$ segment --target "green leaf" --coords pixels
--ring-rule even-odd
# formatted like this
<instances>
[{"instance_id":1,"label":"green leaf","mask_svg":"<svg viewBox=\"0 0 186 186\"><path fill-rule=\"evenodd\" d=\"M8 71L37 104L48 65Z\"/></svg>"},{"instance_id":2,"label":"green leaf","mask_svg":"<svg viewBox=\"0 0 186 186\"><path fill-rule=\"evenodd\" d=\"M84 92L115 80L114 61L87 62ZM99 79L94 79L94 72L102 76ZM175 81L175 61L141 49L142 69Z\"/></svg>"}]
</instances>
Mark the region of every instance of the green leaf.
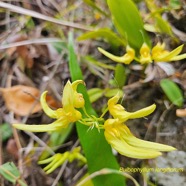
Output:
<instances>
[{"instance_id":1,"label":"green leaf","mask_svg":"<svg viewBox=\"0 0 186 186\"><path fill-rule=\"evenodd\" d=\"M116 85L120 86L118 87L121 88L125 85L126 81L126 74L125 67L121 64L117 64L115 71L115 77Z\"/></svg>"},{"instance_id":2,"label":"green leaf","mask_svg":"<svg viewBox=\"0 0 186 186\"><path fill-rule=\"evenodd\" d=\"M169 35L173 37L173 33L171 27L167 21L163 19L160 15L156 15L155 17L156 21L156 25L161 33L169 34Z\"/></svg>"},{"instance_id":3,"label":"green leaf","mask_svg":"<svg viewBox=\"0 0 186 186\"><path fill-rule=\"evenodd\" d=\"M116 1L112 0L108 0L107 2L110 10L113 17L113 21L119 33L124 37L127 42L128 40L129 45L134 48L139 50L143 43L144 42L145 42L149 45L150 45L150 41L148 36L146 32L143 27L144 27L144 25L142 19L136 6L133 1L129 0L118 0Z\"/></svg>"},{"instance_id":4,"label":"green leaf","mask_svg":"<svg viewBox=\"0 0 186 186\"><path fill-rule=\"evenodd\" d=\"M118 46L124 45L124 46L126 45L126 41L123 39L122 39L114 33L114 32L107 28L102 28L94 31L90 31L83 34L77 38L79 41L89 39L95 39L99 38L106 39L111 45L115 47L120 47Z\"/></svg>"},{"instance_id":5,"label":"green leaf","mask_svg":"<svg viewBox=\"0 0 186 186\"><path fill-rule=\"evenodd\" d=\"M0 125L0 135L3 141L7 140L8 139L12 136L12 130L9 124L8 123L4 123Z\"/></svg>"},{"instance_id":6,"label":"green leaf","mask_svg":"<svg viewBox=\"0 0 186 186\"><path fill-rule=\"evenodd\" d=\"M78 134L80 141L81 144L86 157L87 158L88 170L90 174L103 168L111 168L117 170L119 170L119 166L117 162L115 157L113 156L111 148L106 141L102 130L101 129L100 134L96 128L95 128L91 130L87 131L89 129L87 127L76 121L76 125ZM69 35L69 65L71 76L73 81L80 79L83 79L83 76L81 70L77 61L76 55L74 51L74 47L73 36L71 32ZM113 175L109 175L99 176L93 179L94 186L104 186L102 185L111 186L118 185L125 186L125 182L123 177L116 175L111 174ZM89 115L92 115L97 116L96 112L94 110L91 105L85 86L82 85L82 86L77 90L83 94L85 101L85 107Z\"/></svg>"},{"instance_id":7,"label":"green leaf","mask_svg":"<svg viewBox=\"0 0 186 186\"><path fill-rule=\"evenodd\" d=\"M181 1L179 0L170 0L169 2L169 6L175 9L180 8L181 8Z\"/></svg>"},{"instance_id":8,"label":"green leaf","mask_svg":"<svg viewBox=\"0 0 186 186\"><path fill-rule=\"evenodd\" d=\"M183 97L182 91L180 89L177 84L172 81L168 79L164 79L160 81L160 85L163 90L165 94L172 103L177 106L180 107L183 105L184 98Z\"/></svg>"},{"instance_id":9,"label":"green leaf","mask_svg":"<svg viewBox=\"0 0 186 186\"><path fill-rule=\"evenodd\" d=\"M89 89L87 92L89 96L90 102L92 103L96 101L103 96L104 92L104 90L99 88L91 88L93 89Z\"/></svg>"},{"instance_id":10,"label":"green leaf","mask_svg":"<svg viewBox=\"0 0 186 186\"><path fill-rule=\"evenodd\" d=\"M13 162L9 162L7 163L6 163L0 166L0 174L7 180L15 184L15 183L19 183L22 186L26 186L28 185L24 183L20 178L20 173L16 166L15 166Z\"/></svg>"}]
</instances>

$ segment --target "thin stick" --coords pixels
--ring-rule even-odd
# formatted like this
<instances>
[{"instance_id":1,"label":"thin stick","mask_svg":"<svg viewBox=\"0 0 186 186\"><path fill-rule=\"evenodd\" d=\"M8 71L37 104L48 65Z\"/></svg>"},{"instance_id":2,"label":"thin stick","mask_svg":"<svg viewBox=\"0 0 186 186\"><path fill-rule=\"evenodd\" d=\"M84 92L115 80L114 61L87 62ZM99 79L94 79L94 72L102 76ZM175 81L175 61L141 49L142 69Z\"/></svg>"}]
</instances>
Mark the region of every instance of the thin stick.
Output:
<instances>
[{"instance_id":1,"label":"thin stick","mask_svg":"<svg viewBox=\"0 0 186 186\"><path fill-rule=\"evenodd\" d=\"M25 15L31 16L36 18L51 22L64 26L70 27L83 30L91 31L92 29L86 27L86 26L71 22L60 20L50 17L34 11L30 10L20 7L13 5L8 3L0 2L0 7L7 9L9 9L11 11Z\"/></svg>"},{"instance_id":2,"label":"thin stick","mask_svg":"<svg viewBox=\"0 0 186 186\"><path fill-rule=\"evenodd\" d=\"M17 47L27 45L36 44L40 44L41 46L41 44L45 45L49 43L62 42L63 42L63 40L56 38L41 38L37 39L34 39L22 41L17 42L13 43L8 43L0 45L0 50L9 48L13 47Z\"/></svg>"}]
</instances>

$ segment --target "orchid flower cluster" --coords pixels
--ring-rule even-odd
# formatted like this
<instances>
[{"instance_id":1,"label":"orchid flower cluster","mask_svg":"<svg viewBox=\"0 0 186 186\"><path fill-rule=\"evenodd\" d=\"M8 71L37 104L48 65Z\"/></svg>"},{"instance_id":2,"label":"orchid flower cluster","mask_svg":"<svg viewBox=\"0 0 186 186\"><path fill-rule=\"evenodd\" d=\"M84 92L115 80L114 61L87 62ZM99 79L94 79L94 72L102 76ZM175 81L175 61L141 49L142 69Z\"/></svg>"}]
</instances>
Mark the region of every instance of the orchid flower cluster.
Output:
<instances>
[{"instance_id":1,"label":"orchid flower cluster","mask_svg":"<svg viewBox=\"0 0 186 186\"><path fill-rule=\"evenodd\" d=\"M135 50L128 45L126 48L126 54L125 54L122 56L116 56L110 53L99 47L98 50L107 57L116 62L127 64L129 64L134 60L138 62L143 65L144 64L148 64L154 62L169 62L174 61L181 60L186 58L186 53L184 54L178 55L180 54L182 50L184 45L181 45L177 47L177 48L170 52L169 51L165 49L165 43L162 43L158 42L151 50L149 46L145 43L144 42L139 51L140 55L138 56L136 56L136 54Z\"/></svg>"},{"instance_id":2,"label":"orchid flower cluster","mask_svg":"<svg viewBox=\"0 0 186 186\"><path fill-rule=\"evenodd\" d=\"M43 92L40 99L41 105L45 113L50 117L56 120L50 124L35 125L17 124L13 124L14 127L18 129L23 130L34 132L49 132L56 131L68 127L68 125L77 121L81 124L88 126L90 129L97 128L99 134L99 130L104 130L104 134L107 141L112 147L121 154L131 158L148 159L157 157L161 155L161 151L172 151L177 149L170 146L152 142L141 140L137 138L132 134L128 128L125 123L127 120L132 119L144 117L152 113L156 108L155 104L135 112L127 112L121 104L117 104L120 98L120 94L116 94L115 96L108 100L108 108L105 110L110 112L110 115L114 118L105 119L103 118L106 112L105 112L98 118L88 115L85 108L85 101L83 95L77 91L78 84L84 84L83 80L77 80L72 83L69 80L66 84L63 91L62 102L63 107L56 110L52 110L47 104L46 99L47 91ZM78 159L84 161L82 162L87 162L80 154L80 149L70 152L66 152L63 154L57 154L50 158L46 160L41 161L40 163L51 163L44 169L49 173L54 169L60 165L66 160L73 161L71 160ZM82 109L80 110L85 113L83 114L77 109Z\"/></svg>"}]
</instances>

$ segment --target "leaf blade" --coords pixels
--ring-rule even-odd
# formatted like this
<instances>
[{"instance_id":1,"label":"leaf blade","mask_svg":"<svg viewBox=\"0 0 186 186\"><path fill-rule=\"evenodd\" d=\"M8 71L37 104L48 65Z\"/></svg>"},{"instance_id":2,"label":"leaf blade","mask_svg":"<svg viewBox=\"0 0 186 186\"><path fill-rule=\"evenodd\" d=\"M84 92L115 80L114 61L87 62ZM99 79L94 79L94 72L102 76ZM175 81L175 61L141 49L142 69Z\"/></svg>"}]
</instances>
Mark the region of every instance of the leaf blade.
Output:
<instances>
[{"instance_id":1,"label":"leaf blade","mask_svg":"<svg viewBox=\"0 0 186 186\"><path fill-rule=\"evenodd\" d=\"M102 130L99 134L97 130L98 129L89 130L89 132L87 132L87 127L77 122L76 125L79 138L85 154L87 161L89 173L92 173L106 167L109 168L116 169L114 170L119 170L119 166L115 158L112 153L111 148L106 141ZM69 66L72 79L74 81L78 79L83 79L83 76L80 68L77 62L77 61L73 46L73 37L72 33L70 33L69 38ZM111 175L110 176L104 175L105 176L100 176L93 179L93 182L95 186L100 186L105 185L110 186L117 185L125 185L125 181L124 180L121 176ZM85 100L85 106L88 113L88 114L96 116L96 113L92 107L90 102L88 96L87 92L84 86L81 86L79 90L83 95Z\"/></svg>"},{"instance_id":2,"label":"leaf blade","mask_svg":"<svg viewBox=\"0 0 186 186\"><path fill-rule=\"evenodd\" d=\"M144 27L143 22L140 15L138 10L134 3L130 0L119 0L115 1L111 0L108 0L107 2L110 10L113 17L114 24L116 27L119 33L128 41L129 45L134 48L139 50L143 43L144 42L145 42L149 45L150 45L150 41L146 32L143 27Z\"/></svg>"},{"instance_id":3,"label":"leaf blade","mask_svg":"<svg viewBox=\"0 0 186 186\"><path fill-rule=\"evenodd\" d=\"M177 85L177 84L172 81L168 79L164 79L160 81L160 85L165 94L171 102L175 105L179 107L181 107L183 104L184 99L182 93L180 89Z\"/></svg>"}]
</instances>

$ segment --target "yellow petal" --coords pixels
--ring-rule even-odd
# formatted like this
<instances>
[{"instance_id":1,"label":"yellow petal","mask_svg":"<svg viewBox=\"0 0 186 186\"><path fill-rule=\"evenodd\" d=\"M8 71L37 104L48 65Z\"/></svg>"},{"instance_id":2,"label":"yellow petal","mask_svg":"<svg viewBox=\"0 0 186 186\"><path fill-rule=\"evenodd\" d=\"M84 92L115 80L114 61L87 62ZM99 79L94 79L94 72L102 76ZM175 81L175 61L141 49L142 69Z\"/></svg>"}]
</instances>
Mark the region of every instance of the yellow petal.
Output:
<instances>
[{"instance_id":1,"label":"yellow petal","mask_svg":"<svg viewBox=\"0 0 186 186\"><path fill-rule=\"evenodd\" d=\"M72 85L70 81L68 81L65 86L63 90L62 103L63 107L66 112L69 112L73 107L74 109L73 103L74 99L73 95L74 91L72 87Z\"/></svg>"},{"instance_id":2,"label":"yellow petal","mask_svg":"<svg viewBox=\"0 0 186 186\"><path fill-rule=\"evenodd\" d=\"M40 101L42 108L47 115L51 118L58 118L56 111L52 110L48 105L46 101L46 99L47 91L43 92L40 98Z\"/></svg>"},{"instance_id":3,"label":"yellow petal","mask_svg":"<svg viewBox=\"0 0 186 186\"><path fill-rule=\"evenodd\" d=\"M74 92L74 107L76 108L80 108L84 107L85 103L85 101L82 94L80 93Z\"/></svg>"},{"instance_id":4,"label":"yellow petal","mask_svg":"<svg viewBox=\"0 0 186 186\"><path fill-rule=\"evenodd\" d=\"M123 139L130 145L136 147L147 149L159 151L171 151L176 150L175 148L171 146L158 143L142 140L137 138L132 134L127 126L123 124L119 124L117 127L117 128L120 132L122 136Z\"/></svg>"},{"instance_id":5,"label":"yellow petal","mask_svg":"<svg viewBox=\"0 0 186 186\"><path fill-rule=\"evenodd\" d=\"M111 106L116 105L121 97L121 96L118 92L116 95L108 100L108 107L113 107Z\"/></svg>"},{"instance_id":6,"label":"yellow petal","mask_svg":"<svg viewBox=\"0 0 186 186\"><path fill-rule=\"evenodd\" d=\"M173 60L177 58L174 58L181 52L184 45L181 45L175 49L174 50L170 52L165 51L161 51L163 52L158 55L159 56L154 57L154 61L159 62L163 62L161 61L166 62L168 62Z\"/></svg>"},{"instance_id":7,"label":"yellow petal","mask_svg":"<svg viewBox=\"0 0 186 186\"><path fill-rule=\"evenodd\" d=\"M85 84L83 80L77 80L73 82L72 85L73 90L76 91L77 90L77 86L80 84L86 85Z\"/></svg>"},{"instance_id":8,"label":"yellow petal","mask_svg":"<svg viewBox=\"0 0 186 186\"><path fill-rule=\"evenodd\" d=\"M150 51L150 50L149 46L145 43L143 43L142 47L140 49L140 63L143 64L152 62Z\"/></svg>"},{"instance_id":9,"label":"yellow petal","mask_svg":"<svg viewBox=\"0 0 186 186\"><path fill-rule=\"evenodd\" d=\"M84 107L85 102L82 94L77 92L77 87L80 83L85 85L84 81L82 80L77 80L73 82L72 85L74 101L73 104L75 108L80 108Z\"/></svg>"},{"instance_id":10,"label":"yellow petal","mask_svg":"<svg viewBox=\"0 0 186 186\"><path fill-rule=\"evenodd\" d=\"M124 121L129 120L127 119L141 118L146 116L150 114L155 110L156 106L154 103L153 105L146 107L135 112L128 112L124 111L123 114L125 115L121 116L121 120Z\"/></svg>"},{"instance_id":11,"label":"yellow petal","mask_svg":"<svg viewBox=\"0 0 186 186\"><path fill-rule=\"evenodd\" d=\"M178 55L172 58L171 61L176 61L181 60L186 58L186 53L184 54Z\"/></svg>"},{"instance_id":12,"label":"yellow petal","mask_svg":"<svg viewBox=\"0 0 186 186\"><path fill-rule=\"evenodd\" d=\"M158 60L156 59L160 58L158 57L165 54L169 52L164 49L165 47L165 43L162 43L162 45L159 41L152 49L152 59L156 61Z\"/></svg>"},{"instance_id":13,"label":"yellow petal","mask_svg":"<svg viewBox=\"0 0 186 186\"><path fill-rule=\"evenodd\" d=\"M77 121L81 119L82 118L82 114L77 110L75 109L71 109L70 112L66 113L65 116L66 120L68 120L69 122L73 122L72 123Z\"/></svg>"},{"instance_id":14,"label":"yellow petal","mask_svg":"<svg viewBox=\"0 0 186 186\"><path fill-rule=\"evenodd\" d=\"M134 60L135 54L134 48L133 50L131 47L127 46L126 51L127 53L122 56L116 56L110 53L99 47L98 48L99 52L101 52L103 54L107 57L111 59L116 62L127 64L129 64Z\"/></svg>"},{"instance_id":15,"label":"yellow petal","mask_svg":"<svg viewBox=\"0 0 186 186\"><path fill-rule=\"evenodd\" d=\"M135 112L129 112L125 111L124 107L122 105L118 104L117 103L120 97L118 94L117 95L110 99L109 98L108 104L108 108L111 115L115 118L120 118L118 119L122 122L124 122L129 119L140 118L144 117L150 114L155 110L156 106L155 104L152 105L145 108L139 110Z\"/></svg>"},{"instance_id":16,"label":"yellow petal","mask_svg":"<svg viewBox=\"0 0 186 186\"><path fill-rule=\"evenodd\" d=\"M78 80L74 81L71 85L71 83L69 80L66 84L64 88L63 93L62 101L63 107L65 111L66 112L70 112L75 108L82 108L84 106L85 102L82 94L77 92L77 87L80 83L84 84L85 83L81 80Z\"/></svg>"},{"instance_id":17,"label":"yellow petal","mask_svg":"<svg viewBox=\"0 0 186 186\"><path fill-rule=\"evenodd\" d=\"M50 124L37 125L33 125L19 124L13 124L13 127L18 128L16 129L23 130L33 132L43 132L56 131L62 128L66 128L68 126L69 122L69 120L68 122L65 118L61 118Z\"/></svg>"}]
</instances>

